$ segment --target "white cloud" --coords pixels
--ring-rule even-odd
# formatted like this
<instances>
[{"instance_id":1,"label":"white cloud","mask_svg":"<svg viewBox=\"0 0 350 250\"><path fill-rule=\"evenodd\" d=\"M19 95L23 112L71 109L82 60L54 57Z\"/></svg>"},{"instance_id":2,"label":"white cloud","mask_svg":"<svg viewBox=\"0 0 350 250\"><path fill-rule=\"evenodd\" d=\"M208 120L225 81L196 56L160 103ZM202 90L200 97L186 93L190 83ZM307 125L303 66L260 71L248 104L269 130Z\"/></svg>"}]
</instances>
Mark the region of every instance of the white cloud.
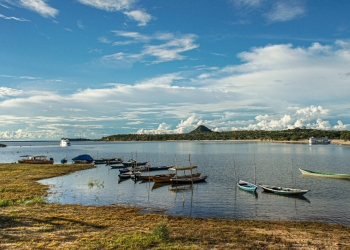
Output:
<instances>
[{"instance_id":1,"label":"white cloud","mask_svg":"<svg viewBox=\"0 0 350 250\"><path fill-rule=\"evenodd\" d=\"M283 2L277 2L276 4L270 12L266 14L267 19L272 22L284 21L288 21L304 15L305 11L305 9L301 6L296 4L296 2L290 1L287 1Z\"/></svg>"},{"instance_id":2,"label":"white cloud","mask_svg":"<svg viewBox=\"0 0 350 250\"><path fill-rule=\"evenodd\" d=\"M80 3L99 9L107 11L120 11L124 9L130 9L132 5L137 1L133 0L78 0Z\"/></svg>"},{"instance_id":3,"label":"white cloud","mask_svg":"<svg viewBox=\"0 0 350 250\"><path fill-rule=\"evenodd\" d=\"M52 17L54 18L59 12L58 10L48 5L45 0L20 0L20 3L23 7L36 12L43 16L44 17Z\"/></svg>"},{"instance_id":4,"label":"white cloud","mask_svg":"<svg viewBox=\"0 0 350 250\"><path fill-rule=\"evenodd\" d=\"M109 65L115 61L124 61L128 63L132 63L143 60L152 60L152 63L159 63L176 60L182 60L186 58L182 53L195 49L199 47L199 45L194 43L197 36L193 34L189 34L181 35L176 36L170 33L157 33L152 37L141 34L137 32L113 31L117 36L128 38L132 38L132 40L126 41L120 41L113 43L116 45L125 45L137 42L149 42L144 45L142 50L137 54L126 53L122 52L118 52L114 54L106 55L102 58L102 61L108 61ZM154 45L148 44L152 41L158 43L165 40L165 43L161 44Z\"/></svg>"},{"instance_id":5,"label":"white cloud","mask_svg":"<svg viewBox=\"0 0 350 250\"><path fill-rule=\"evenodd\" d=\"M17 21L30 22L29 20L22 18L12 17L8 17L4 15L0 14L0 18L2 18L8 20L13 20Z\"/></svg>"},{"instance_id":6,"label":"white cloud","mask_svg":"<svg viewBox=\"0 0 350 250\"><path fill-rule=\"evenodd\" d=\"M21 90L20 90L4 87L0 87L0 98L7 96L15 96L20 95L24 92Z\"/></svg>"},{"instance_id":7,"label":"white cloud","mask_svg":"<svg viewBox=\"0 0 350 250\"><path fill-rule=\"evenodd\" d=\"M138 22L139 23L138 26L143 26L147 25L147 24L152 18L153 17L149 14L141 10L133 10L131 11L125 11L124 14L128 16L130 18Z\"/></svg>"}]
</instances>

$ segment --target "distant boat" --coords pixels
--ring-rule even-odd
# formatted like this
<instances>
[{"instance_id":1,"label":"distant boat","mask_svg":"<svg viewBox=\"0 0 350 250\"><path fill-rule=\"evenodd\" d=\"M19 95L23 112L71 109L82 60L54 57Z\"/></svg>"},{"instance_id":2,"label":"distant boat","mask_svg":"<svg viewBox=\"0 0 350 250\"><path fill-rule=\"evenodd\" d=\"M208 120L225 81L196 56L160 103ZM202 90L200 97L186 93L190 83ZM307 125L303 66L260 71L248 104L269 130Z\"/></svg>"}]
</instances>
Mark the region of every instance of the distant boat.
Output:
<instances>
[{"instance_id":1,"label":"distant boat","mask_svg":"<svg viewBox=\"0 0 350 250\"><path fill-rule=\"evenodd\" d=\"M274 193L280 195L303 195L309 191L310 190L306 190L291 188L281 187L266 185L259 184L259 185L264 191Z\"/></svg>"},{"instance_id":2,"label":"distant boat","mask_svg":"<svg viewBox=\"0 0 350 250\"><path fill-rule=\"evenodd\" d=\"M350 174L341 174L335 173L323 172L319 172L303 169L299 168L302 174L313 176L322 177L334 178L345 179L350 179Z\"/></svg>"},{"instance_id":3,"label":"distant boat","mask_svg":"<svg viewBox=\"0 0 350 250\"><path fill-rule=\"evenodd\" d=\"M101 158L103 159L98 159L94 160L94 164L104 164L109 165L116 164L120 164L124 161L120 158Z\"/></svg>"},{"instance_id":4,"label":"distant boat","mask_svg":"<svg viewBox=\"0 0 350 250\"><path fill-rule=\"evenodd\" d=\"M62 164L68 163L66 162L68 161L67 158L63 158L61 161Z\"/></svg>"},{"instance_id":5,"label":"distant boat","mask_svg":"<svg viewBox=\"0 0 350 250\"><path fill-rule=\"evenodd\" d=\"M91 163L93 162L93 158L89 155L87 154L84 154L80 155L72 159L72 160L74 163L78 163L82 164Z\"/></svg>"},{"instance_id":6,"label":"distant boat","mask_svg":"<svg viewBox=\"0 0 350 250\"><path fill-rule=\"evenodd\" d=\"M328 139L328 137L319 137L321 138L310 137L309 140L309 145L318 145L316 144L326 145L331 143L331 140Z\"/></svg>"},{"instance_id":7,"label":"distant boat","mask_svg":"<svg viewBox=\"0 0 350 250\"><path fill-rule=\"evenodd\" d=\"M68 138L62 138L60 142L60 146L63 147L70 146L70 142Z\"/></svg>"},{"instance_id":8,"label":"distant boat","mask_svg":"<svg viewBox=\"0 0 350 250\"><path fill-rule=\"evenodd\" d=\"M41 155L23 155L21 160L18 160L18 163L35 164L52 164L54 163L54 159L53 158L47 159L47 156Z\"/></svg>"}]
</instances>

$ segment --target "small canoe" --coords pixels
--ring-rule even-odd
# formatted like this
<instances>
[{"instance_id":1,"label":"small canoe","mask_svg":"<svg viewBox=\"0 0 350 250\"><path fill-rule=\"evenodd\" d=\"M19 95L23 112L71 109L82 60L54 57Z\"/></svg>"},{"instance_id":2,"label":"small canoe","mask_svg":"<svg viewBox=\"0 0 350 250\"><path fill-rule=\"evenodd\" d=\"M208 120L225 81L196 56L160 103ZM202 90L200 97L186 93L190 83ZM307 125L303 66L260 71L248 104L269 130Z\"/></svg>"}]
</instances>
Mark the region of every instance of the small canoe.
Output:
<instances>
[{"instance_id":1,"label":"small canoe","mask_svg":"<svg viewBox=\"0 0 350 250\"><path fill-rule=\"evenodd\" d=\"M251 192L255 192L257 188L257 186L256 185L242 180L238 180L237 184L239 188L245 191Z\"/></svg>"},{"instance_id":2,"label":"small canoe","mask_svg":"<svg viewBox=\"0 0 350 250\"><path fill-rule=\"evenodd\" d=\"M333 178L346 179L350 179L350 174L341 174L335 173L321 172L317 172L309 170L299 168L302 174L314 176L323 177Z\"/></svg>"},{"instance_id":3,"label":"small canoe","mask_svg":"<svg viewBox=\"0 0 350 250\"><path fill-rule=\"evenodd\" d=\"M259 184L259 185L264 191L273 193L281 195L303 195L309 191L309 190L296 189L292 188L280 187L267 185L263 185Z\"/></svg>"}]
</instances>

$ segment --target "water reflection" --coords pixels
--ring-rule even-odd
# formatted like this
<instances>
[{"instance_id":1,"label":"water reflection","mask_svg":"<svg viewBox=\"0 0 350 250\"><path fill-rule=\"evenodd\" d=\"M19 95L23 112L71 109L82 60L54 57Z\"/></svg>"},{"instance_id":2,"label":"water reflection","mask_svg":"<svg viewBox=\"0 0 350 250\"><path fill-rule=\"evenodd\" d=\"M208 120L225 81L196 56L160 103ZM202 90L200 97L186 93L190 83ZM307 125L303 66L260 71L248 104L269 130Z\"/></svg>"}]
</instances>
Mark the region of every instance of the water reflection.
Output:
<instances>
[{"instance_id":1,"label":"water reflection","mask_svg":"<svg viewBox=\"0 0 350 250\"><path fill-rule=\"evenodd\" d=\"M350 192L350 181L344 180L309 177L302 176L299 172L298 167L326 172L349 173L348 164L350 160L350 147L344 147L336 145L319 146L315 147L307 145L293 144L254 143L210 142L152 142L122 143L74 142L71 147L64 149L55 144L49 144L38 146L10 146L1 150L1 159L5 162L13 162L18 160L20 154L48 154L59 160L67 156L68 160L80 154L86 153L96 157L97 151L100 158L123 157L128 159L137 152L138 161L150 160L151 165L158 166L175 164L175 156L178 165L188 165L188 155L191 154L191 163L198 166L202 175L210 175L205 183L197 183L190 187L174 187L168 184L159 186L152 182L136 182L129 180L118 180L119 171L108 166L99 166L93 169L77 172L73 174L41 181L43 183L51 185L52 194L48 197L50 202L82 204L87 205L103 205L116 204L137 205L151 209L159 209L169 214L202 217L236 218L284 220L313 220L350 225L350 200L348 196ZM311 190L303 197L286 197L265 193L259 188L256 195L239 190L234 179L233 156L237 166L237 175L244 180L252 180L255 157L257 183L273 183L278 186L296 186Z\"/></svg>"}]
</instances>

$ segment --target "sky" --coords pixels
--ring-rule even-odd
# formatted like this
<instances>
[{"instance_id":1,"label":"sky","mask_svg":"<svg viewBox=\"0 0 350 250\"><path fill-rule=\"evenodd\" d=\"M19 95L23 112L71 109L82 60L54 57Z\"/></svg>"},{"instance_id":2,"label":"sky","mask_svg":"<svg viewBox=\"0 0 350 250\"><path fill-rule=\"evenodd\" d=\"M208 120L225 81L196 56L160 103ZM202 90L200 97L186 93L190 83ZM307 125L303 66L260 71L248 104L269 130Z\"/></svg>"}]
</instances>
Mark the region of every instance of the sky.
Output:
<instances>
[{"instance_id":1,"label":"sky","mask_svg":"<svg viewBox=\"0 0 350 250\"><path fill-rule=\"evenodd\" d=\"M201 124L215 131L256 130L281 130L299 127L332 130L350 130L350 1L342 0L166 0L0 0L0 140L55 140L63 137L99 139L105 136L119 134L145 134L188 133Z\"/></svg>"}]
</instances>

